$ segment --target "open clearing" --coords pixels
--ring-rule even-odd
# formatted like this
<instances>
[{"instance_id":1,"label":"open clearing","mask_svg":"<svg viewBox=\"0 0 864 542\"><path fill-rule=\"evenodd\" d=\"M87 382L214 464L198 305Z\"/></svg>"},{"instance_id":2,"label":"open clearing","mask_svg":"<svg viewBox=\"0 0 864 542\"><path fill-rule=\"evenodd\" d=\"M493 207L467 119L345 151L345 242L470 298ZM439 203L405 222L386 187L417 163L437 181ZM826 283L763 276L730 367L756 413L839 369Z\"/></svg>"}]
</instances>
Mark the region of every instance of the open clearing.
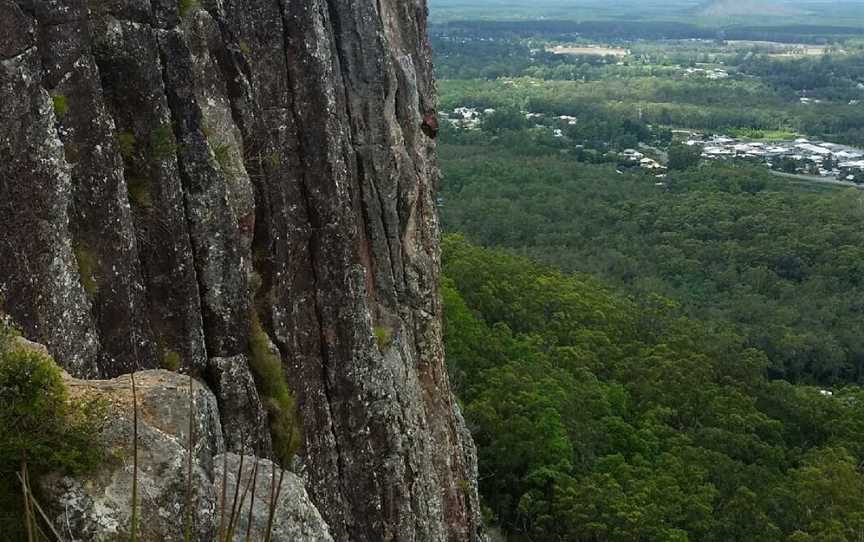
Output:
<instances>
[{"instance_id":1,"label":"open clearing","mask_svg":"<svg viewBox=\"0 0 864 542\"><path fill-rule=\"evenodd\" d=\"M582 55L605 56L617 56L622 57L630 54L630 50L619 48L614 48L603 46L585 45L587 46L561 46L549 47L545 50L552 53L562 55Z\"/></svg>"}]
</instances>

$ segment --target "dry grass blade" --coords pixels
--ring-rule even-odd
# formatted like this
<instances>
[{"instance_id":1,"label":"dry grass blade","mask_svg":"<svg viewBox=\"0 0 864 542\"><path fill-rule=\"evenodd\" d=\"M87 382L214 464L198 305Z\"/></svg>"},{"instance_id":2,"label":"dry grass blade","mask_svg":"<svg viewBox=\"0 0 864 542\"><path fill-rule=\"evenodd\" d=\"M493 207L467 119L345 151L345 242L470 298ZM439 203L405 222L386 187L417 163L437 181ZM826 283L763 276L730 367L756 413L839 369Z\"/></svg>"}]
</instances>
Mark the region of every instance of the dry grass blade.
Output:
<instances>
[{"instance_id":1,"label":"dry grass blade","mask_svg":"<svg viewBox=\"0 0 864 542\"><path fill-rule=\"evenodd\" d=\"M251 531L253 516L253 512L255 500L255 495L257 487L257 478L259 463L256 456L256 461L253 470L252 486L249 510L247 521L247 525L245 538L245 542L251 542Z\"/></svg>"},{"instance_id":2,"label":"dry grass blade","mask_svg":"<svg viewBox=\"0 0 864 542\"><path fill-rule=\"evenodd\" d=\"M40 524L36 523L35 527L37 534L37 540L49 540L48 536L47 535L44 531L39 525Z\"/></svg>"},{"instance_id":3,"label":"dry grass blade","mask_svg":"<svg viewBox=\"0 0 864 542\"><path fill-rule=\"evenodd\" d=\"M268 512L268 519L265 536L265 541L270 542L272 537L272 532L276 509L278 504L278 500L281 494L282 484L285 472L285 469L280 468L280 473L275 492L271 491L271 500ZM274 462L274 479L275 477L275 464Z\"/></svg>"},{"instance_id":4,"label":"dry grass blade","mask_svg":"<svg viewBox=\"0 0 864 542\"><path fill-rule=\"evenodd\" d=\"M229 519L225 541L233 539L233 535L234 525L236 517L238 500L239 496L241 482L241 478L243 470L244 455L241 453L236 479L232 503L231 512ZM241 437L241 443L243 440Z\"/></svg>"},{"instance_id":5,"label":"dry grass blade","mask_svg":"<svg viewBox=\"0 0 864 542\"><path fill-rule=\"evenodd\" d=\"M69 535L69 540L73 542L74 538L72 531L71 526L69 519L68 508L68 503L66 503L65 506L65 510L64 517L65 515L66 525L67 531Z\"/></svg>"},{"instance_id":6,"label":"dry grass blade","mask_svg":"<svg viewBox=\"0 0 864 542\"><path fill-rule=\"evenodd\" d=\"M225 542L225 526L227 499L227 459L228 455L226 450L223 454L223 460L222 483L221 492L220 519L218 535L218 542Z\"/></svg>"},{"instance_id":7,"label":"dry grass blade","mask_svg":"<svg viewBox=\"0 0 864 542\"><path fill-rule=\"evenodd\" d=\"M235 530L239 524L240 518L242 513L242 509L253 483L253 479L251 476L240 497L237 516L236 517L237 523L230 526L229 532L230 540L234 541ZM257 473L257 461L253 471L253 475ZM238 487L242 481L241 477L238 477ZM242 469L241 474L242 476Z\"/></svg>"},{"instance_id":8,"label":"dry grass blade","mask_svg":"<svg viewBox=\"0 0 864 542\"><path fill-rule=\"evenodd\" d=\"M184 542L192 542L192 531L193 515L192 504L193 482L192 478L193 470L194 429L194 380L190 371L189 378L189 420L188 433L187 454L186 507L186 512L184 534Z\"/></svg>"},{"instance_id":9,"label":"dry grass blade","mask_svg":"<svg viewBox=\"0 0 864 542\"><path fill-rule=\"evenodd\" d=\"M24 501L24 508L26 532L28 542L34 542L34 524L32 511L30 507L30 503L29 488L27 482L27 463L26 454L22 454L20 468L20 472L18 476L22 486L22 493Z\"/></svg>"},{"instance_id":10,"label":"dry grass blade","mask_svg":"<svg viewBox=\"0 0 864 542\"><path fill-rule=\"evenodd\" d=\"M26 487L26 493L30 500L31 505L35 508L58 542L63 538L56 529L51 521L43 509L33 495L32 489L29 482L29 474L26 479L22 479L20 474L16 473L23 486L21 487ZM36 523L35 517L33 520L34 524Z\"/></svg>"},{"instance_id":11,"label":"dry grass blade","mask_svg":"<svg viewBox=\"0 0 864 542\"><path fill-rule=\"evenodd\" d=\"M131 531L130 538L131 542L137 542L138 518L138 414L137 391L135 380L135 373L131 372L131 380L133 403L133 466L131 523L130 529Z\"/></svg>"},{"instance_id":12,"label":"dry grass blade","mask_svg":"<svg viewBox=\"0 0 864 542\"><path fill-rule=\"evenodd\" d=\"M275 520L275 515L282 488L282 484L284 477L285 469L280 467L280 474L278 482L274 487L276 464L274 461L273 466L273 473L271 483L271 490L270 501L268 511L268 517L265 535L265 542L270 542L272 535L273 524ZM293 442L295 431L295 424L292 422L289 435L289 442Z\"/></svg>"},{"instance_id":13,"label":"dry grass blade","mask_svg":"<svg viewBox=\"0 0 864 542\"><path fill-rule=\"evenodd\" d=\"M272 469L270 485L270 491L268 507L268 519L264 537L265 542L270 542L273 524L274 506L276 495L276 475L277 465L275 461L272 464Z\"/></svg>"}]
</instances>

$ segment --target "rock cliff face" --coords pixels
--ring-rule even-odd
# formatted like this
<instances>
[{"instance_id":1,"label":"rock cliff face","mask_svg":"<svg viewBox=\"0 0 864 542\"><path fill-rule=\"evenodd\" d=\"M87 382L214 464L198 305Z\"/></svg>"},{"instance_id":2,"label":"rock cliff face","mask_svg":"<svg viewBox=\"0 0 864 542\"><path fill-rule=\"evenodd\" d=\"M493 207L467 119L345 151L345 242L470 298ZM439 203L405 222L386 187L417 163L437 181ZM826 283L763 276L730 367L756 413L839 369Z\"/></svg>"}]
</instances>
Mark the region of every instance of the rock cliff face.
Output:
<instances>
[{"instance_id":1,"label":"rock cliff face","mask_svg":"<svg viewBox=\"0 0 864 542\"><path fill-rule=\"evenodd\" d=\"M462 541L476 539L479 520L472 444L454 404L444 370L438 280L438 224L433 199L437 173L433 142L420 127L437 106L426 31L426 0L0 0L0 309L12 315L27 336L42 343L74 377L107 379L135 370L174 366L207 380L216 393L226 439L241 454L252 425L266 416L254 391L240 393L252 381L245 366L253 334L264 332L276 347L299 409L310 495L336 540ZM260 434L250 446L266 456L270 437Z\"/></svg>"}]
</instances>

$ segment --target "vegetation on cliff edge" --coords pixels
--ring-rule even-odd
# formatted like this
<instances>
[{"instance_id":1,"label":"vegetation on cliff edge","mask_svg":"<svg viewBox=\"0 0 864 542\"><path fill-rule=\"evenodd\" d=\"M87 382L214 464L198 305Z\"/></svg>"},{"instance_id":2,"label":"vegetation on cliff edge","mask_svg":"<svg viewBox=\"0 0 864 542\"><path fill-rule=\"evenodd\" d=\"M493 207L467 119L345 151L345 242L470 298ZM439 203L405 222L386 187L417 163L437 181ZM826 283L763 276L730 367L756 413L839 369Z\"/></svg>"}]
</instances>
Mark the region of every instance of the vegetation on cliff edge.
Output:
<instances>
[{"instance_id":1,"label":"vegetation on cliff edge","mask_svg":"<svg viewBox=\"0 0 864 542\"><path fill-rule=\"evenodd\" d=\"M100 423L100 402L70 398L59 368L49 356L35 349L15 345L15 333L0 317L0 530L5 540L23 539L25 531L29 529L36 540L43 540L39 535L41 521L32 501L25 501L21 488L30 486L36 492L38 476L51 471L82 472L95 467L102 458L103 452L97 440Z\"/></svg>"}]
</instances>

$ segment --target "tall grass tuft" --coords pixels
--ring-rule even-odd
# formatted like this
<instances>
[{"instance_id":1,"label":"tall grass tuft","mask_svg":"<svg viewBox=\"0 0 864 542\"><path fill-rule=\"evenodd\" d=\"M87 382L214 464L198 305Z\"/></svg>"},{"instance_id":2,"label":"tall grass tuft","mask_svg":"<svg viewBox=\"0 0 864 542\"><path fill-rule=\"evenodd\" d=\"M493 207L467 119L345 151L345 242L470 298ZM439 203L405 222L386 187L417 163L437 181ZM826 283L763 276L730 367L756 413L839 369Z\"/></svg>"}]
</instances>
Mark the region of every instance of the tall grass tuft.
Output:
<instances>
[{"instance_id":1,"label":"tall grass tuft","mask_svg":"<svg viewBox=\"0 0 864 542\"><path fill-rule=\"evenodd\" d=\"M227 495L227 459L228 455L226 450L223 455L222 483L221 492L220 521L218 535L218 542L225 542L225 529L226 511L227 501L226 503Z\"/></svg>"},{"instance_id":2,"label":"tall grass tuft","mask_svg":"<svg viewBox=\"0 0 864 542\"><path fill-rule=\"evenodd\" d=\"M132 491L132 504L130 533L130 542L137 542L138 520L138 412L137 391L134 370L131 374L131 381L133 401L133 468Z\"/></svg>"},{"instance_id":3,"label":"tall grass tuft","mask_svg":"<svg viewBox=\"0 0 864 542\"><path fill-rule=\"evenodd\" d=\"M193 460L194 438L194 380L190 370L189 379L189 411L188 415L189 419L187 451L187 466L186 503L186 512L184 532L184 542L192 542L192 534L193 512L192 505L193 483Z\"/></svg>"},{"instance_id":4,"label":"tall grass tuft","mask_svg":"<svg viewBox=\"0 0 864 542\"><path fill-rule=\"evenodd\" d=\"M249 495L250 490L254 491L253 485L257 476L258 461L256 456L256 462L253 469L253 476L247 483L240 496L240 500L237 508L236 523L232 524L229 529L229 536L228 540L233 541L235 536L236 528L238 527L243 507L245 503L247 495ZM238 489L242 481L242 469L240 469L238 474L237 483Z\"/></svg>"},{"instance_id":5,"label":"tall grass tuft","mask_svg":"<svg viewBox=\"0 0 864 542\"><path fill-rule=\"evenodd\" d=\"M253 516L253 512L255 500L255 495L257 487L257 479L259 462L256 458L256 462L253 469L253 474L251 495L247 523L245 538L245 542L251 542L251 531Z\"/></svg>"},{"instance_id":6,"label":"tall grass tuft","mask_svg":"<svg viewBox=\"0 0 864 542\"><path fill-rule=\"evenodd\" d=\"M35 531L34 526L34 519L30 504L29 488L27 482L27 462L26 453L22 453L21 458L19 480L21 481L22 489L22 493L24 501L25 524L27 537L27 542L34 542Z\"/></svg>"},{"instance_id":7,"label":"tall grass tuft","mask_svg":"<svg viewBox=\"0 0 864 542\"><path fill-rule=\"evenodd\" d=\"M271 351L271 342L256 312L252 311L250 318L250 368L259 394L264 406L267 411L275 458L282 464L287 464L301 444L301 438L297 431L297 404L288 384L281 358L277 352Z\"/></svg>"}]
</instances>

